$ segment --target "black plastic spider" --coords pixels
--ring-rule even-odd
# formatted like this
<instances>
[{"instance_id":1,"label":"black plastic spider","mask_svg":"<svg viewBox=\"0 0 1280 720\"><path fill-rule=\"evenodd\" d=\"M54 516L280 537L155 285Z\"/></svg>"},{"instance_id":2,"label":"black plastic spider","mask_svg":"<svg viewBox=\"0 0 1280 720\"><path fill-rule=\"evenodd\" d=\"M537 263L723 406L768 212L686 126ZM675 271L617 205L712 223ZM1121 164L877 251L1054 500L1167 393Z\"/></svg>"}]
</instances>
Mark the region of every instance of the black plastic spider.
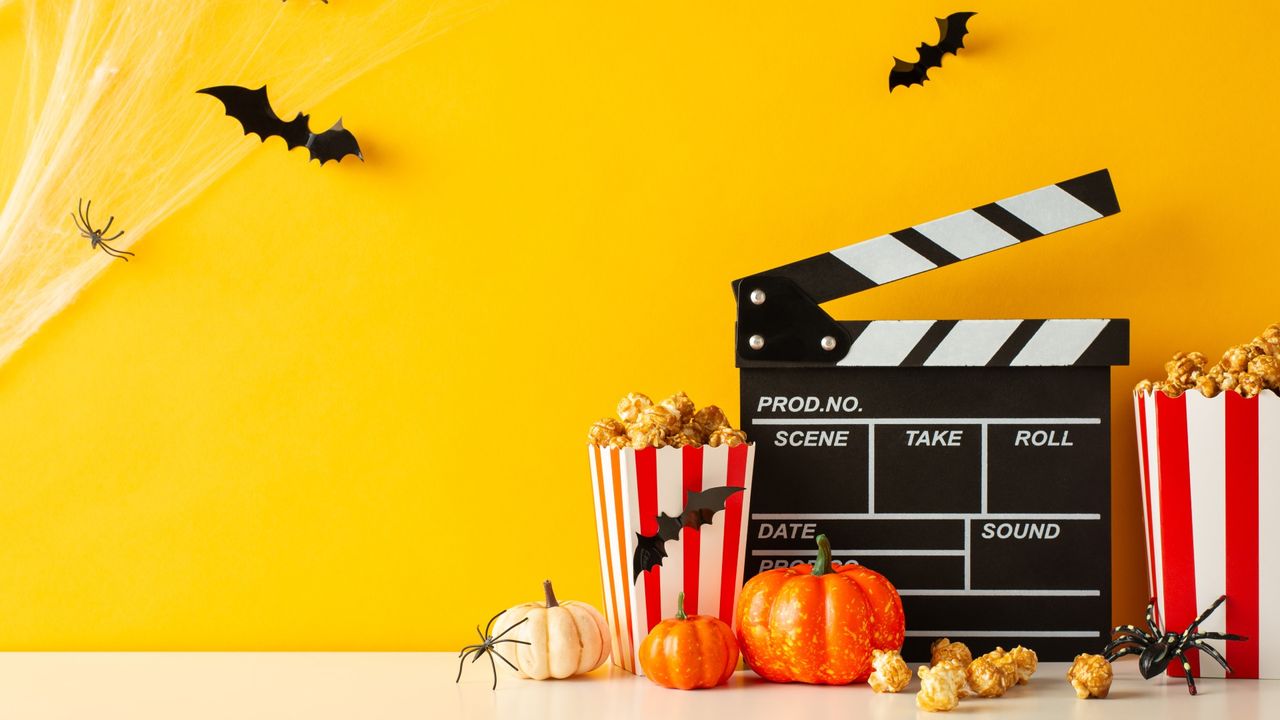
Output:
<instances>
[{"instance_id":1,"label":"black plastic spider","mask_svg":"<svg viewBox=\"0 0 1280 720\"><path fill-rule=\"evenodd\" d=\"M1139 660L1139 669L1144 679L1149 679L1163 672L1175 657L1180 659L1190 694L1195 695L1197 691L1191 669L1185 654L1187 650L1197 649L1218 663L1228 672L1233 672L1226 660L1216 649L1203 641L1208 640L1242 641L1248 638L1239 635L1215 632L1197 632L1200 624L1228 598L1224 594L1199 616L1180 634L1162 631L1154 619L1155 597L1148 605L1146 619L1149 632L1132 625L1117 626L1111 631L1114 637L1104 650L1107 660L1113 661L1125 655L1141 653Z\"/></svg>"},{"instance_id":2,"label":"black plastic spider","mask_svg":"<svg viewBox=\"0 0 1280 720\"><path fill-rule=\"evenodd\" d=\"M528 618L524 618L505 630L496 637L490 636L490 632L495 621L503 613L498 613L487 623L482 633L478 625L476 630L483 642L466 646L460 651L459 671L455 682L459 682L461 677L466 656L473 655L472 662L476 662L483 655L489 655L494 678L493 687L496 691L497 677L496 663L492 660L495 655L514 670L519 669L497 651L496 645L502 643L513 643L531 645L526 641L511 639L502 639L505 635L528 620Z\"/></svg>"},{"instance_id":3,"label":"black plastic spider","mask_svg":"<svg viewBox=\"0 0 1280 720\"><path fill-rule=\"evenodd\" d=\"M128 261L127 256L134 256L132 252L115 249L107 244L122 236L125 232L121 231L111 238L104 237L114 221L114 216L110 217L106 226L99 230L94 230L89 218L92 201L85 205L82 198L78 204L78 212L71 215L82 236L91 241L91 250L100 248L109 256Z\"/></svg>"}]
</instances>

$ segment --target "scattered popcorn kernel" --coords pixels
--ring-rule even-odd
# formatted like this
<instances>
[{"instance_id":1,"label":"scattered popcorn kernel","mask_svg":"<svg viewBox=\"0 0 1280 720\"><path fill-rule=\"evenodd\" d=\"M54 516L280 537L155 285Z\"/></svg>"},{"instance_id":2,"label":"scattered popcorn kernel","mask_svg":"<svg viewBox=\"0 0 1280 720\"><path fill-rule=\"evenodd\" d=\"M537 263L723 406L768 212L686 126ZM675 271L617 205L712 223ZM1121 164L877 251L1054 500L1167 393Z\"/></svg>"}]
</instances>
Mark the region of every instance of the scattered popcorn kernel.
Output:
<instances>
[{"instance_id":1,"label":"scattered popcorn kernel","mask_svg":"<svg viewBox=\"0 0 1280 720\"><path fill-rule=\"evenodd\" d=\"M1004 695L1008 687L1005 683L1005 675L995 662L985 657L980 657L969 663L966 672L966 678L971 689L980 697L992 698Z\"/></svg>"},{"instance_id":2,"label":"scattered popcorn kernel","mask_svg":"<svg viewBox=\"0 0 1280 720\"><path fill-rule=\"evenodd\" d=\"M871 688L878 693L898 693L910 683L911 675L908 667L898 651L884 651L876 649L873 653L872 664L874 670L868 679Z\"/></svg>"},{"instance_id":3,"label":"scattered popcorn kernel","mask_svg":"<svg viewBox=\"0 0 1280 720\"><path fill-rule=\"evenodd\" d=\"M935 665L947 659L957 660L963 667L967 667L973 659L970 649L962 642L952 642L947 638L940 638L931 644L931 665Z\"/></svg>"},{"instance_id":4,"label":"scattered popcorn kernel","mask_svg":"<svg viewBox=\"0 0 1280 720\"><path fill-rule=\"evenodd\" d=\"M645 409L653 406L653 402L648 396L641 393L628 393L619 403L617 409L617 413L623 423L630 425L635 422L639 417L641 412Z\"/></svg>"},{"instance_id":5,"label":"scattered popcorn kernel","mask_svg":"<svg viewBox=\"0 0 1280 720\"><path fill-rule=\"evenodd\" d=\"M1002 684L1007 689L1017 684L1017 670L1013 660L1012 656L1001 647L997 647L992 651L982 656L982 659L988 660L1000 674Z\"/></svg>"},{"instance_id":6,"label":"scattered popcorn kernel","mask_svg":"<svg viewBox=\"0 0 1280 720\"><path fill-rule=\"evenodd\" d=\"M691 399L683 392L678 392L661 401L659 405L666 408L678 416L682 425L688 423L692 419L695 412L695 406Z\"/></svg>"},{"instance_id":7,"label":"scattered popcorn kernel","mask_svg":"<svg viewBox=\"0 0 1280 720\"><path fill-rule=\"evenodd\" d=\"M931 668L922 665L918 669L918 675L921 681L921 688L916 695L917 708L930 712L947 711L954 709L959 703L960 697L958 687L953 675L958 672L960 676L960 684L964 683L963 671L954 660L947 660Z\"/></svg>"},{"instance_id":8,"label":"scattered popcorn kernel","mask_svg":"<svg viewBox=\"0 0 1280 720\"><path fill-rule=\"evenodd\" d=\"M1081 654L1076 656L1073 664L1067 674L1067 678L1075 690L1078 698L1087 699L1092 697L1101 698L1107 698L1112 680L1112 666L1102 655Z\"/></svg>"},{"instance_id":9,"label":"scattered popcorn kernel","mask_svg":"<svg viewBox=\"0 0 1280 720\"><path fill-rule=\"evenodd\" d=\"M603 447L610 446L614 439L620 437L626 438L626 427L620 422L612 418L604 418L593 424L588 432L588 439L592 444Z\"/></svg>"},{"instance_id":10,"label":"scattered popcorn kernel","mask_svg":"<svg viewBox=\"0 0 1280 720\"><path fill-rule=\"evenodd\" d=\"M1027 684L1038 668L1038 657L1034 650L1019 645L1010 650L1008 654L1012 659L1017 677L1017 684L1023 685Z\"/></svg>"},{"instance_id":11,"label":"scattered popcorn kernel","mask_svg":"<svg viewBox=\"0 0 1280 720\"><path fill-rule=\"evenodd\" d=\"M725 444L729 447L735 447L746 443L746 436L743 431L725 427L713 431L708 439L707 444L713 447L718 447Z\"/></svg>"}]
</instances>

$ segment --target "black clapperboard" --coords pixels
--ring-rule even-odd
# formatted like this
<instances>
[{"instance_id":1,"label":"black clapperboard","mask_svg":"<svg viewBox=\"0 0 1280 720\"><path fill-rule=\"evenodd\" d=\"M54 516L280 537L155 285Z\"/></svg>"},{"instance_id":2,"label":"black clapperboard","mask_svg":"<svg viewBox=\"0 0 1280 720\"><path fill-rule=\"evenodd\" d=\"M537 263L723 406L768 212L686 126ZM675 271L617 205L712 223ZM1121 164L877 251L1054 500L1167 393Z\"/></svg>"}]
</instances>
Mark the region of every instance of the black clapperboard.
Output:
<instances>
[{"instance_id":1,"label":"black clapperboard","mask_svg":"<svg viewBox=\"0 0 1280 720\"><path fill-rule=\"evenodd\" d=\"M835 321L818 304L1115 214L1120 210L1108 171L1102 170L737 280L736 360L741 372L742 425L757 446L744 577L775 567L812 561L817 533L828 535L837 561L859 562L886 575L901 592L908 625L904 657L927 661L930 641L943 636L968 643L977 652L1021 644L1035 649L1043 660L1070 660L1079 652L1099 652L1110 623L1110 366L1128 364L1129 322L1119 319Z\"/></svg>"}]
</instances>

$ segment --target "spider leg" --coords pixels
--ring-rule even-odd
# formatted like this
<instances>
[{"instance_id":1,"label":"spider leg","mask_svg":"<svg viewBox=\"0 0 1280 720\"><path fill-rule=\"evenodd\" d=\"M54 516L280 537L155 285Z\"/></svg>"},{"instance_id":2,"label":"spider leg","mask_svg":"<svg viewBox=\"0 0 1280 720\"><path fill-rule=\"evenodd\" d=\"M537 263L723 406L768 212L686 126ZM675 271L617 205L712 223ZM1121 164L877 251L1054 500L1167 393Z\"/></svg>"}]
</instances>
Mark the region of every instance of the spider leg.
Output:
<instances>
[{"instance_id":1,"label":"spider leg","mask_svg":"<svg viewBox=\"0 0 1280 720\"><path fill-rule=\"evenodd\" d=\"M98 242L99 244L115 253L122 255L128 255L132 256L135 254L129 251L124 251L107 245L107 241L103 240Z\"/></svg>"},{"instance_id":2,"label":"spider leg","mask_svg":"<svg viewBox=\"0 0 1280 720\"><path fill-rule=\"evenodd\" d=\"M493 675L493 682L492 689L496 691L497 679L497 673L496 664L493 659L492 654L492 650L488 653Z\"/></svg>"},{"instance_id":3,"label":"spider leg","mask_svg":"<svg viewBox=\"0 0 1280 720\"><path fill-rule=\"evenodd\" d=\"M1127 647L1114 651L1108 652L1104 651L1104 654L1109 662L1113 662L1117 659L1126 655L1133 654L1139 654L1144 650L1139 647Z\"/></svg>"},{"instance_id":4,"label":"spider leg","mask_svg":"<svg viewBox=\"0 0 1280 720\"><path fill-rule=\"evenodd\" d=\"M1133 625L1121 625L1113 628L1112 635L1124 635L1149 640L1154 639L1146 631Z\"/></svg>"},{"instance_id":5,"label":"spider leg","mask_svg":"<svg viewBox=\"0 0 1280 720\"><path fill-rule=\"evenodd\" d=\"M1154 616L1155 608L1156 598L1152 597L1149 603L1146 613L1146 619L1148 627L1151 630L1152 638L1158 638L1164 633L1156 621Z\"/></svg>"},{"instance_id":6,"label":"spider leg","mask_svg":"<svg viewBox=\"0 0 1280 720\"><path fill-rule=\"evenodd\" d=\"M119 231L115 236L109 237L103 237L103 241L108 242L112 242L118 239L124 235L124 231ZM101 234L105 234L105 232Z\"/></svg>"},{"instance_id":7,"label":"spider leg","mask_svg":"<svg viewBox=\"0 0 1280 720\"><path fill-rule=\"evenodd\" d=\"M86 205L82 213L82 217L87 227L92 228L92 226L89 217L90 214L92 201L90 200Z\"/></svg>"},{"instance_id":8,"label":"spider leg","mask_svg":"<svg viewBox=\"0 0 1280 720\"><path fill-rule=\"evenodd\" d=\"M496 650L493 651L493 653L500 659L510 667L517 672L520 670L500 653Z\"/></svg>"},{"instance_id":9,"label":"spider leg","mask_svg":"<svg viewBox=\"0 0 1280 720\"><path fill-rule=\"evenodd\" d=\"M111 257L121 259L128 262L128 258L124 255L133 255L133 253L117 250L108 246L104 243L99 242L98 245L103 251L105 253Z\"/></svg>"},{"instance_id":10,"label":"spider leg","mask_svg":"<svg viewBox=\"0 0 1280 720\"><path fill-rule=\"evenodd\" d=\"M1229 673L1234 673L1234 671L1222 655L1213 647L1202 641L1191 641L1188 646L1198 649L1210 657L1223 667Z\"/></svg>"},{"instance_id":11,"label":"spider leg","mask_svg":"<svg viewBox=\"0 0 1280 720\"><path fill-rule=\"evenodd\" d=\"M78 198L78 212L81 220L87 228L88 224L85 220L86 217L83 205L83 198Z\"/></svg>"},{"instance_id":12,"label":"spider leg","mask_svg":"<svg viewBox=\"0 0 1280 720\"><path fill-rule=\"evenodd\" d=\"M1136 647L1140 653L1148 644L1132 640L1121 640L1117 639L1107 644L1103 651L1104 655L1108 654L1126 646Z\"/></svg>"},{"instance_id":13,"label":"spider leg","mask_svg":"<svg viewBox=\"0 0 1280 720\"><path fill-rule=\"evenodd\" d=\"M1210 614L1226 601L1227 597L1224 593L1212 605L1198 616L1183 632L1180 637L1183 640L1189 637L1197 630L1199 625L1207 619Z\"/></svg>"},{"instance_id":14,"label":"spider leg","mask_svg":"<svg viewBox=\"0 0 1280 720\"><path fill-rule=\"evenodd\" d=\"M493 625L497 618L501 616L505 611L502 611L493 616L488 622L485 627L485 634L486 636L490 635Z\"/></svg>"},{"instance_id":15,"label":"spider leg","mask_svg":"<svg viewBox=\"0 0 1280 720\"><path fill-rule=\"evenodd\" d=\"M111 226L114 221L114 216L110 216L107 224L100 232L100 234L105 236L109 230Z\"/></svg>"},{"instance_id":16,"label":"spider leg","mask_svg":"<svg viewBox=\"0 0 1280 720\"><path fill-rule=\"evenodd\" d=\"M81 224L75 213L71 213L71 216L77 228L80 232L88 237L87 230L81 226Z\"/></svg>"},{"instance_id":17,"label":"spider leg","mask_svg":"<svg viewBox=\"0 0 1280 720\"><path fill-rule=\"evenodd\" d=\"M456 678L455 683L459 682L461 677L465 660L463 659L463 655L460 655L459 670Z\"/></svg>"},{"instance_id":18,"label":"spider leg","mask_svg":"<svg viewBox=\"0 0 1280 720\"><path fill-rule=\"evenodd\" d=\"M1247 640L1247 637L1234 634L1215 632L1201 632L1190 635L1188 640L1221 640L1240 641Z\"/></svg>"},{"instance_id":19,"label":"spider leg","mask_svg":"<svg viewBox=\"0 0 1280 720\"><path fill-rule=\"evenodd\" d=\"M1176 654L1181 662L1184 673L1187 683L1189 693L1193 696L1197 694L1197 690L1194 681L1192 669L1185 655L1185 651L1180 651Z\"/></svg>"},{"instance_id":20,"label":"spider leg","mask_svg":"<svg viewBox=\"0 0 1280 720\"><path fill-rule=\"evenodd\" d=\"M495 637L494 640L500 639L512 630L522 624L528 621L527 617L509 627Z\"/></svg>"},{"instance_id":21,"label":"spider leg","mask_svg":"<svg viewBox=\"0 0 1280 720\"><path fill-rule=\"evenodd\" d=\"M460 657L470 651L481 648L481 645L468 645L461 649L459 656Z\"/></svg>"},{"instance_id":22,"label":"spider leg","mask_svg":"<svg viewBox=\"0 0 1280 720\"><path fill-rule=\"evenodd\" d=\"M492 641L490 644L493 645L504 643L514 643L518 644L531 645L532 643L527 641L512 639L509 638L505 639L500 639Z\"/></svg>"}]
</instances>

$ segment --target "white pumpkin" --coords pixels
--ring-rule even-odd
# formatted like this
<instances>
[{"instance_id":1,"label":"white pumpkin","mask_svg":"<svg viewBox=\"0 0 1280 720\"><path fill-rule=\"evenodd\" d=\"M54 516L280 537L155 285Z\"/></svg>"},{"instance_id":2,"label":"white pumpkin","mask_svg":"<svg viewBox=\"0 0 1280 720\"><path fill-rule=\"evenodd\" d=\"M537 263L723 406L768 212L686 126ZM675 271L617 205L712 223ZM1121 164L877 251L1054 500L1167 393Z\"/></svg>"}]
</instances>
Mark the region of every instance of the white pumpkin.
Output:
<instances>
[{"instance_id":1,"label":"white pumpkin","mask_svg":"<svg viewBox=\"0 0 1280 720\"><path fill-rule=\"evenodd\" d=\"M610 656L610 634L604 618L596 608L588 604L575 601L557 602L550 580L544 581L545 603L533 602L521 604L508 609L499 616L492 631L494 638L510 630L503 638L522 641L529 644L503 643L496 647L516 666L519 676L540 680L551 678L561 679L588 672L601 666Z\"/></svg>"}]
</instances>

